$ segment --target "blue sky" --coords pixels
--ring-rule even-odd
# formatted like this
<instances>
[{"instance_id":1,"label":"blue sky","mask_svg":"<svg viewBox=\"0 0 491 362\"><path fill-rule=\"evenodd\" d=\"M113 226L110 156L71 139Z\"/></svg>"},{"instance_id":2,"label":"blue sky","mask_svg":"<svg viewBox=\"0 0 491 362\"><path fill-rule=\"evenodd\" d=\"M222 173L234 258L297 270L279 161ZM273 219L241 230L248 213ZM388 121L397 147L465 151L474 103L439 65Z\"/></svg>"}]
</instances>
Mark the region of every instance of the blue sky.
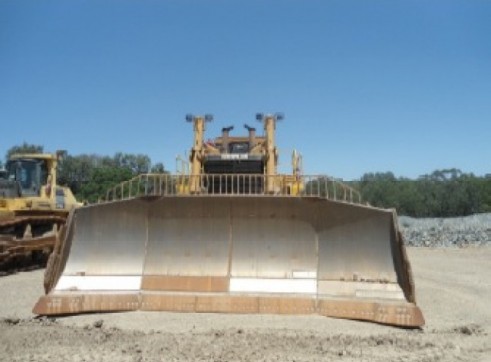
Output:
<instances>
[{"instance_id":1,"label":"blue sky","mask_svg":"<svg viewBox=\"0 0 491 362\"><path fill-rule=\"evenodd\" d=\"M213 113L216 120L208 126L207 134L211 139L225 126L236 125L235 135L244 132L242 123L255 124L255 112L283 112L286 118L278 127L277 139L280 150L280 171L289 172L290 153L294 147L303 153L306 174L327 174L346 179L356 179L366 172L391 171L399 176L414 177L443 168L455 167L480 175L491 172L491 1L366 0L278 1L261 0L237 1L174 0L170 1L47 1L0 0L0 157L12 146L25 142L44 145L46 150L66 149L70 154L93 153L111 155L119 151L148 154L154 162L162 161L171 172L175 169L175 156L188 150L192 142L192 127L183 120L186 113Z\"/></svg>"}]
</instances>

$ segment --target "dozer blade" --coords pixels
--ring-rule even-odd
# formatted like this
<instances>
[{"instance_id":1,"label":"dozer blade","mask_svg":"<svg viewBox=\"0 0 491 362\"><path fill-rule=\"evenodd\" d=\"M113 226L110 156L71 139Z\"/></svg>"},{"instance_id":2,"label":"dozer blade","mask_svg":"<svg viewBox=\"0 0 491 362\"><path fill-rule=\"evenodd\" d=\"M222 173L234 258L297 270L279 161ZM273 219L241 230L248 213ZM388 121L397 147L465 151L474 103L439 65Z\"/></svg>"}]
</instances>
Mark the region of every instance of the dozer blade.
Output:
<instances>
[{"instance_id":1,"label":"dozer blade","mask_svg":"<svg viewBox=\"0 0 491 362\"><path fill-rule=\"evenodd\" d=\"M417 327L424 325L422 313L415 303L414 289L410 267L393 211L311 197L229 196L168 196L155 198L140 198L84 207L76 210L69 220L57 259L47 269L49 294L40 298L34 309L35 314L53 315L108 311L151 310L190 312L310 314L370 321L398 326Z\"/></svg>"}]
</instances>

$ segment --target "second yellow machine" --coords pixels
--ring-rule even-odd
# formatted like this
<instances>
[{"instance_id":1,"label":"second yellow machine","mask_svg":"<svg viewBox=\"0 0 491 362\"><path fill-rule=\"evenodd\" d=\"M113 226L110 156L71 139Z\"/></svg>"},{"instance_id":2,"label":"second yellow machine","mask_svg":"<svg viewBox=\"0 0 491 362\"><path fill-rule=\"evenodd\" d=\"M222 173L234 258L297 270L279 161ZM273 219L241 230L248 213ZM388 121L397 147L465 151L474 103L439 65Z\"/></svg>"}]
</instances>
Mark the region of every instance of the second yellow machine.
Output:
<instances>
[{"instance_id":1,"label":"second yellow machine","mask_svg":"<svg viewBox=\"0 0 491 362\"><path fill-rule=\"evenodd\" d=\"M35 313L44 315L107 311L156 310L187 312L311 314L370 321L408 327L420 327L425 322L416 302L411 270L394 210L379 209L363 204L356 190L325 176L304 176L301 171L301 159L296 152L292 158L293 172L287 175L277 174L278 153L275 142L275 130L280 114L258 114L257 119L264 127L264 136L257 136L254 128L247 126L248 136L231 137L231 127L224 128L221 137L208 141L204 137L205 126L211 116L188 116L187 120L193 124L194 136L189 163L175 175L141 175L109 191L105 202L80 208L73 212L51 259L46 275L46 295L40 298L34 309Z\"/></svg>"},{"instance_id":2,"label":"second yellow machine","mask_svg":"<svg viewBox=\"0 0 491 362\"><path fill-rule=\"evenodd\" d=\"M48 256L53 249L59 230L64 226L70 210L82 204L77 202L70 189L57 184L57 165L62 152L55 154L15 154L10 157L0 178L0 271L7 272L21 268L36 265L44 266Z\"/></svg>"}]
</instances>

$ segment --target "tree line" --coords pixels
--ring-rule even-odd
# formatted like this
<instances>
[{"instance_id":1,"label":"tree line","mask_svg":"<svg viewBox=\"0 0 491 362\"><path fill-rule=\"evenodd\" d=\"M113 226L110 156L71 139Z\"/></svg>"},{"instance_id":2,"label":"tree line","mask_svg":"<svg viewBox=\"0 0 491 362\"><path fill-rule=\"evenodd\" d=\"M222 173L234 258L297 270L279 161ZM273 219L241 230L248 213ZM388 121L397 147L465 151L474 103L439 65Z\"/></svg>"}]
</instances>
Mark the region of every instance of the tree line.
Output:
<instances>
[{"instance_id":1,"label":"tree line","mask_svg":"<svg viewBox=\"0 0 491 362\"><path fill-rule=\"evenodd\" d=\"M392 172L378 173L366 173L352 185L361 192L363 199L372 205L385 208L396 208L399 214L417 217L447 217L464 216L478 213L491 212L491 176L479 177L469 173L464 173L458 169L453 168L434 171L430 174L425 174L414 180L402 177L396 177Z\"/></svg>"},{"instance_id":2,"label":"tree line","mask_svg":"<svg viewBox=\"0 0 491 362\"><path fill-rule=\"evenodd\" d=\"M95 154L87 154L75 155L65 154L59 161L57 173L58 184L69 187L79 201L85 201L91 203L96 202L106 195L107 190L142 173L167 173L163 164L160 162L153 164L149 156L142 154L130 154L119 152L112 156L107 156ZM39 145L34 145L25 143L21 145L11 147L6 154L6 162L12 154L21 153L44 153L44 147Z\"/></svg>"},{"instance_id":3,"label":"tree line","mask_svg":"<svg viewBox=\"0 0 491 362\"><path fill-rule=\"evenodd\" d=\"M444 217L463 216L476 213L491 212L491 179L489 175L485 177L476 176L471 173L465 173L455 168L449 169L437 170L430 174L423 175L415 180L402 177L396 177L392 172L376 173L366 173L358 180L349 182L350 186L360 191L364 201L374 206L385 208L396 208L399 214L417 217ZM108 189L118 184L142 173L168 173L161 162L153 164L147 155L139 154L128 154L119 152L112 156L104 156L95 154L65 155L60 162L58 170L58 183L70 187L75 196L81 201L96 202L99 198L104 197ZM6 156L6 160L14 153L43 153L44 146L25 144L9 148Z\"/></svg>"}]
</instances>

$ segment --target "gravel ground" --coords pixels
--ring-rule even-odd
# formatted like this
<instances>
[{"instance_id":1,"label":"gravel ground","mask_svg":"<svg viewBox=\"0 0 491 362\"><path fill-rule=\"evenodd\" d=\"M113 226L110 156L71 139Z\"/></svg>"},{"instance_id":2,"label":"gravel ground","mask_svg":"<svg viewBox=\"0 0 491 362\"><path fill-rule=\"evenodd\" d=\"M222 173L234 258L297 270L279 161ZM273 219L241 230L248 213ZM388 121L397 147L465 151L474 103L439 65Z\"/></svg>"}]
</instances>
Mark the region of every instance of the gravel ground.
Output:
<instances>
[{"instance_id":1,"label":"gravel ground","mask_svg":"<svg viewBox=\"0 0 491 362\"><path fill-rule=\"evenodd\" d=\"M43 270L24 272L0 278L2 301L0 305L0 361L236 361L339 361L491 361L491 346L489 334L491 330L491 281L491 213L462 218L434 219L417 219L401 216L399 222L408 245L427 247L423 248L408 247L408 252L413 268L418 302L426 318L426 326L420 330L407 330L356 321L332 319L316 316L239 315L158 313L140 312L80 315L54 319L36 318L30 310L42 292Z\"/></svg>"},{"instance_id":2,"label":"gravel ground","mask_svg":"<svg viewBox=\"0 0 491 362\"><path fill-rule=\"evenodd\" d=\"M20 273L0 278L2 301L0 305L0 361L254 361L479 361L491 361L491 346L489 334L491 330L491 246L460 248L407 248L414 272L418 302L426 318L426 326L420 330L406 330L369 323L312 316L189 314L154 312L141 312L79 315L56 319L36 318L31 314L31 308L42 293L43 270Z\"/></svg>"}]
</instances>

